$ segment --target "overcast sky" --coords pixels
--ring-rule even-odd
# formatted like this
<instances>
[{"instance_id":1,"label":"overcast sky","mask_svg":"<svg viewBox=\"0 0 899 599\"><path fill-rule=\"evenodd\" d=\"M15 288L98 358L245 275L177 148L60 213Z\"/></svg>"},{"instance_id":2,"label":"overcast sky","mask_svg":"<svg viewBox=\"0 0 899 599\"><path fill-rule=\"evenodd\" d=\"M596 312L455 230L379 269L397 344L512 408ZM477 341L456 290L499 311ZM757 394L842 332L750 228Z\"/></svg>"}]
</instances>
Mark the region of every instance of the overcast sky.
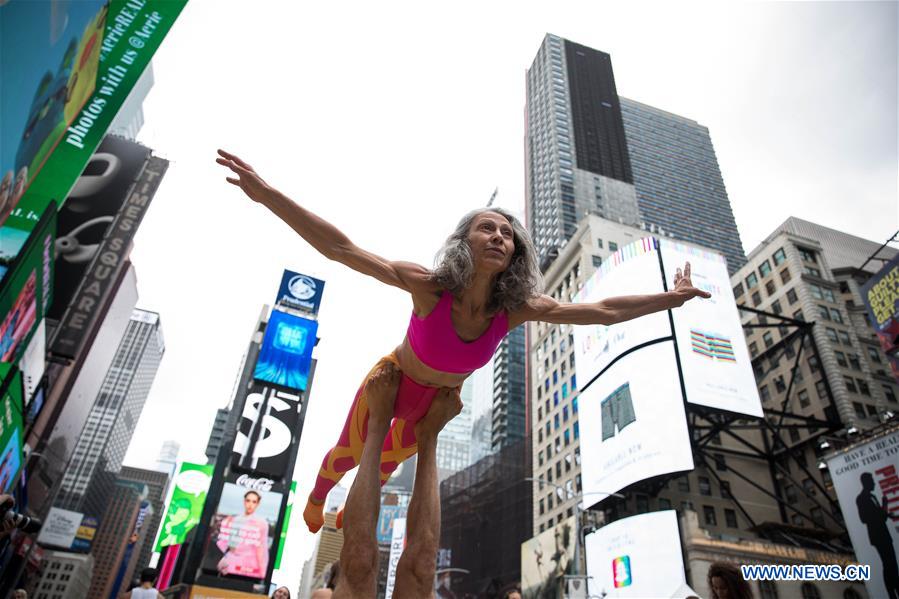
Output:
<instances>
[{"instance_id":1,"label":"overcast sky","mask_svg":"<svg viewBox=\"0 0 899 599\"><path fill-rule=\"evenodd\" d=\"M213 162L217 146L242 155L269 182L345 231L358 245L389 258L431 263L435 252L463 212L485 204L494 188L499 186L498 204L523 212L525 73L547 31L611 54L619 94L695 120L709 128L745 250L749 251L791 214L880 242L897 230L897 3L704 3L592 2L444 3L442 8L421 2L193 2L189 4L154 58L155 85L144 105L146 123L138 139L173 162L136 239L132 257L138 273L139 307L159 311L168 348L126 458L128 465L151 466L164 439L181 442L183 459L200 462L216 409L228 404L242 355L263 304L272 302L284 267L327 280L320 316L318 364L296 471L301 508L325 451L336 439L358 384L370 366L402 340L411 305L406 295L321 258L277 218L224 182L224 172ZM296 511L280 582L295 589L303 563L315 544Z\"/></svg>"}]
</instances>

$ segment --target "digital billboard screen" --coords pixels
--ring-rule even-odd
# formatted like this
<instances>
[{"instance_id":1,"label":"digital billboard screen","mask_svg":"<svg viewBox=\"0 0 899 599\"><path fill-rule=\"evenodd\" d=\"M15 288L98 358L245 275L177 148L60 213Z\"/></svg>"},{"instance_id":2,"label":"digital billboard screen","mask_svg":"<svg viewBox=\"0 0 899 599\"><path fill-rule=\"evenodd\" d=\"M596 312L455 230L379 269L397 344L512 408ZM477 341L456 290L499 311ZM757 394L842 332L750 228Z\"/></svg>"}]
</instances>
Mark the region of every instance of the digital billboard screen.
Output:
<instances>
[{"instance_id":1,"label":"digital billboard screen","mask_svg":"<svg viewBox=\"0 0 899 599\"><path fill-rule=\"evenodd\" d=\"M23 426L23 394L21 374L18 370L10 371L4 369L7 373L0 401L0 493L6 493L15 485L18 474L22 466Z\"/></svg>"},{"instance_id":2,"label":"digital billboard screen","mask_svg":"<svg viewBox=\"0 0 899 599\"><path fill-rule=\"evenodd\" d=\"M283 274L275 304L309 312L313 315L317 314L322 297L325 282L310 276L285 269Z\"/></svg>"},{"instance_id":3,"label":"digital billboard screen","mask_svg":"<svg viewBox=\"0 0 899 599\"><path fill-rule=\"evenodd\" d=\"M521 546L521 585L523 599L537 599L561 597L565 576L572 574L574 562L574 545L576 541L575 517L572 516L543 531L538 535L527 540Z\"/></svg>"},{"instance_id":4,"label":"digital billboard screen","mask_svg":"<svg viewBox=\"0 0 899 599\"><path fill-rule=\"evenodd\" d=\"M160 552L163 547L185 543L187 534L199 523L203 510L214 467L213 465L203 465L184 462L174 480L174 489L166 512L161 527L155 550Z\"/></svg>"},{"instance_id":5,"label":"digital billboard screen","mask_svg":"<svg viewBox=\"0 0 899 599\"><path fill-rule=\"evenodd\" d=\"M0 178L0 227L6 221L64 134L95 90L107 15L107 0L81 0L77 2L37 2L24 0L0 3L0 57L0 79L6 89L17 92L0 94Z\"/></svg>"},{"instance_id":6,"label":"digital billboard screen","mask_svg":"<svg viewBox=\"0 0 899 599\"><path fill-rule=\"evenodd\" d=\"M710 299L695 299L672 311L675 333L688 402L725 411L757 417L761 417L763 412L744 334L729 278L726 260L721 254L662 238L660 246L667 281L673 282L677 270L690 261L694 286L711 294Z\"/></svg>"},{"instance_id":7,"label":"digital billboard screen","mask_svg":"<svg viewBox=\"0 0 899 599\"><path fill-rule=\"evenodd\" d=\"M899 355L897 351L899 347L899 253L893 259L884 266L862 286L860 292L867 309L868 315L883 350L886 354L893 376L899 380Z\"/></svg>"},{"instance_id":8,"label":"digital billboard screen","mask_svg":"<svg viewBox=\"0 0 899 599\"><path fill-rule=\"evenodd\" d=\"M647 346L626 355L617 361L586 389L582 390L578 398L583 490L588 505L604 499L600 495L616 492L638 481L664 474L692 470L694 466L673 342L669 340ZM591 493L598 496L587 497Z\"/></svg>"},{"instance_id":9,"label":"digital billboard screen","mask_svg":"<svg viewBox=\"0 0 899 599\"><path fill-rule=\"evenodd\" d=\"M851 447L828 459L827 466L858 563L871 565L871 579L865 582L869 597L889 597L889 588L896 589L896 573L899 569L895 547L899 547L899 456L899 431L895 430L868 442Z\"/></svg>"},{"instance_id":10,"label":"digital billboard screen","mask_svg":"<svg viewBox=\"0 0 899 599\"><path fill-rule=\"evenodd\" d=\"M236 576L263 580L267 574L270 556L275 543L275 537L280 535L277 525L283 497L282 493L264 489L263 485L247 486L225 481L220 500L213 516L203 566L204 570L226 576ZM238 480L249 480L245 477Z\"/></svg>"},{"instance_id":11,"label":"digital billboard screen","mask_svg":"<svg viewBox=\"0 0 899 599\"><path fill-rule=\"evenodd\" d=\"M232 466L241 470L250 471L275 479L281 480L292 475L288 468L296 449L294 442L298 440L301 431L300 420L302 409L302 399L300 395L252 382L245 400L241 419L236 434L232 455ZM252 448L252 455L248 455Z\"/></svg>"},{"instance_id":12,"label":"digital billboard screen","mask_svg":"<svg viewBox=\"0 0 899 599\"><path fill-rule=\"evenodd\" d=\"M317 321L296 316L282 311L272 310L255 367L253 376L257 381L291 389L303 391L307 388L309 373L312 360L312 351L315 344L318 325Z\"/></svg>"},{"instance_id":13,"label":"digital billboard screen","mask_svg":"<svg viewBox=\"0 0 899 599\"><path fill-rule=\"evenodd\" d=\"M585 539L586 560L589 595L613 598L673 597L686 581L681 543L676 510L669 510L642 514L621 519L606 525L587 535Z\"/></svg>"},{"instance_id":14,"label":"digital billboard screen","mask_svg":"<svg viewBox=\"0 0 899 599\"><path fill-rule=\"evenodd\" d=\"M575 353L575 362L578 381L583 388L616 358L625 352L649 341L670 336L671 328L667 312L663 311L614 325L587 325L574 327ZM572 301L576 303L595 302L613 296L663 293L664 289L660 273L659 255L655 238L647 237L625 245L601 264Z\"/></svg>"}]
</instances>

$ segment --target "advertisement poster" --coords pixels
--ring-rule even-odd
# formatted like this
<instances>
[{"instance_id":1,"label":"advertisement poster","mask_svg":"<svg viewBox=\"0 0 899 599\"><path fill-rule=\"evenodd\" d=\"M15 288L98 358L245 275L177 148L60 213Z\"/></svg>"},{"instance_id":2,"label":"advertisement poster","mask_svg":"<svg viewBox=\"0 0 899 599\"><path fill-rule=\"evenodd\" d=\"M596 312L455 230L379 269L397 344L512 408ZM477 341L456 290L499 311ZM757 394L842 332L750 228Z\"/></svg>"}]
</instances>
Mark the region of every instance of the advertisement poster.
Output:
<instances>
[{"instance_id":1,"label":"advertisement poster","mask_svg":"<svg viewBox=\"0 0 899 599\"><path fill-rule=\"evenodd\" d=\"M574 326L576 373L582 388L586 388L592 379L623 353L643 343L671 335L671 327L667 312L660 312L611 326L601 325ZM606 260L594 273L577 295L571 300L575 303L594 302L613 296L662 293L664 290L661 277L657 241L650 236L624 246Z\"/></svg>"},{"instance_id":2,"label":"advertisement poster","mask_svg":"<svg viewBox=\"0 0 899 599\"><path fill-rule=\"evenodd\" d=\"M619 491L635 482L663 474L692 470L694 466L678 373L675 360L673 342L668 340L642 348L621 358L579 396L582 484L587 506L604 499L602 495Z\"/></svg>"},{"instance_id":3,"label":"advertisement poster","mask_svg":"<svg viewBox=\"0 0 899 599\"><path fill-rule=\"evenodd\" d=\"M899 357L895 352L899 347L899 255L897 255L862 286L860 292L867 308L870 321L874 328L883 350L888 354L893 376L899 379Z\"/></svg>"},{"instance_id":4,"label":"advertisement poster","mask_svg":"<svg viewBox=\"0 0 899 599\"><path fill-rule=\"evenodd\" d=\"M710 299L695 299L672 311L675 332L688 402L730 412L758 417L763 416L762 407L739 314L736 305L725 259L723 255L662 238L660 243L666 278L672 288L677 268L683 268L687 261L691 264L693 286L712 294Z\"/></svg>"},{"instance_id":5,"label":"advertisement poster","mask_svg":"<svg viewBox=\"0 0 899 599\"><path fill-rule=\"evenodd\" d=\"M63 509L52 506L36 540L43 545L67 549L72 547L82 523L83 517L82 513Z\"/></svg>"},{"instance_id":6,"label":"advertisement poster","mask_svg":"<svg viewBox=\"0 0 899 599\"><path fill-rule=\"evenodd\" d=\"M524 599L563 599L564 576L572 574L574 561L574 545L576 541L575 518L572 516L523 543L521 547L521 586Z\"/></svg>"},{"instance_id":7,"label":"advertisement poster","mask_svg":"<svg viewBox=\"0 0 899 599\"><path fill-rule=\"evenodd\" d=\"M896 557L899 544L899 431L894 431L863 444L848 449L828 459L827 465L858 563L871 565L871 579L865 583L869 597L886 597L899 595L899 562Z\"/></svg>"},{"instance_id":8,"label":"advertisement poster","mask_svg":"<svg viewBox=\"0 0 899 599\"><path fill-rule=\"evenodd\" d=\"M223 487L220 501L213 518L203 569L221 574L261 579L266 576L275 535L280 533L276 528L283 494L264 489L267 485L247 486L226 482Z\"/></svg>"},{"instance_id":9,"label":"advertisement poster","mask_svg":"<svg viewBox=\"0 0 899 599\"><path fill-rule=\"evenodd\" d=\"M302 406L302 397L297 394L268 387L253 381L247 395L235 440L232 461L234 467L253 472L278 480L289 478L292 473L287 472L292 455L291 449L295 434L299 437ZM252 456L247 455L252 445Z\"/></svg>"},{"instance_id":10,"label":"advertisement poster","mask_svg":"<svg viewBox=\"0 0 899 599\"><path fill-rule=\"evenodd\" d=\"M253 376L257 381L295 390L301 391L306 390L312 358L312 351L316 341L318 322L276 310L272 310L267 326Z\"/></svg>"},{"instance_id":11,"label":"advertisement poster","mask_svg":"<svg viewBox=\"0 0 899 599\"><path fill-rule=\"evenodd\" d=\"M686 579L676 510L668 510L637 515L612 522L587 535L585 541L589 596L620 598L671 597L686 583Z\"/></svg>"},{"instance_id":12,"label":"advertisement poster","mask_svg":"<svg viewBox=\"0 0 899 599\"><path fill-rule=\"evenodd\" d=\"M4 158L1 167L5 173L21 164L29 169L27 188L6 218L5 226L30 232L46 208L52 204L57 207L63 202L116 115L185 5L187 0L126 0L63 2L30 2L26 0L13 0L0 6L4 26L1 37L5 56L29 57L32 51L45 55L36 66L29 66L30 57L19 67L19 61L4 61L3 81L14 89L33 90L20 94L3 94L25 104L10 107L11 120L7 120L7 106L3 106L4 135L12 136L11 146L4 140L0 145L16 158ZM4 24L21 22L20 15L31 23L33 10L37 29L12 27ZM19 85L9 83L6 69L21 74ZM29 131L28 139L19 141Z\"/></svg>"},{"instance_id":13,"label":"advertisement poster","mask_svg":"<svg viewBox=\"0 0 899 599\"><path fill-rule=\"evenodd\" d=\"M280 535L280 540L275 558L274 569L279 569L281 564L281 560L286 543L290 520L295 499L296 499L296 493L297 481L292 481L285 510L283 523Z\"/></svg>"},{"instance_id":14,"label":"advertisement poster","mask_svg":"<svg viewBox=\"0 0 899 599\"><path fill-rule=\"evenodd\" d=\"M9 384L3 392L0 404L0 453L0 492L6 493L14 486L19 472L22 466L23 425L22 414L23 407L22 386L21 372L16 371L9 379Z\"/></svg>"},{"instance_id":15,"label":"advertisement poster","mask_svg":"<svg viewBox=\"0 0 899 599\"><path fill-rule=\"evenodd\" d=\"M323 292L325 282L309 276L285 269L283 274L275 304L308 312L313 316L317 315Z\"/></svg>"},{"instance_id":16,"label":"advertisement poster","mask_svg":"<svg viewBox=\"0 0 899 599\"><path fill-rule=\"evenodd\" d=\"M184 544L188 532L196 526L200 520L214 469L214 465L202 465L185 462L181 464L180 470L174 481L174 488L168 508L163 520L155 550L160 552L164 546Z\"/></svg>"},{"instance_id":17,"label":"advertisement poster","mask_svg":"<svg viewBox=\"0 0 899 599\"><path fill-rule=\"evenodd\" d=\"M390 544L392 537L393 525L396 520L401 518L405 518L407 513L407 507L396 505L382 505L380 509L376 532L376 536L378 544Z\"/></svg>"},{"instance_id":18,"label":"advertisement poster","mask_svg":"<svg viewBox=\"0 0 899 599\"><path fill-rule=\"evenodd\" d=\"M5 222L60 141L68 126L73 122L95 90L108 10L106 0L82 0L75 2L13 0L0 4L0 60L0 75L4 88L18 92L0 94L0 178L0 227Z\"/></svg>"}]
</instances>

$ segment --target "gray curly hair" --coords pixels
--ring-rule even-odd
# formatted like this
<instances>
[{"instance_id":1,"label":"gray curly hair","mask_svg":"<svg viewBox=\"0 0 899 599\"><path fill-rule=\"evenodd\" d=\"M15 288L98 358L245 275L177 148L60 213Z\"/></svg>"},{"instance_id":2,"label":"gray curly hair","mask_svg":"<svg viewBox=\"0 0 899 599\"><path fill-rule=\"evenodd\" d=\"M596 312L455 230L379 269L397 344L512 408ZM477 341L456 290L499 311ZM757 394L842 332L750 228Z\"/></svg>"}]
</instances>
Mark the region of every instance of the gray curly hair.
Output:
<instances>
[{"instance_id":1,"label":"gray curly hair","mask_svg":"<svg viewBox=\"0 0 899 599\"><path fill-rule=\"evenodd\" d=\"M468 237L471 224L478 215L491 211L502 216L511 224L513 231L514 250L509 267L497 277L487 308L490 312L517 310L528 300L542 293L543 281L533 244L527 232L519 221L510 213L503 209L490 207L477 209L470 212L461 219L453 233L449 236L435 258L435 267L432 274L434 280L444 288L457 295L470 286L474 272L474 264Z\"/></svg>"}]
</instances>

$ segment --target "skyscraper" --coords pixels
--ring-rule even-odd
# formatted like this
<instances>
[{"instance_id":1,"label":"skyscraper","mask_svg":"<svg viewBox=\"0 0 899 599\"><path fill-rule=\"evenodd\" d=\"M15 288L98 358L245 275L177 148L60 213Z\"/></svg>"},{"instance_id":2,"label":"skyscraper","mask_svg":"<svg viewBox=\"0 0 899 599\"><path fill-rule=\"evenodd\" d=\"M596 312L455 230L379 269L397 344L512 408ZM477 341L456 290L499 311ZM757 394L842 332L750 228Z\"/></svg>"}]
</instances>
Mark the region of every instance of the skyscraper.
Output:
<instances>
[{"instance_id":1,"label":"skyscraper","mask_svg":"<svg viewBox=\"0 0 899 599\"><path fill-rule=\"evenodd\" d=\"M547 34L527 75L526 169L528 225L536 247L541 266L544 271L588 212L625 225L649 225L651 231L660 226L667 235L703 245L726 254L731 273L746 261L707 128L698 123L618 96L609 54Z\"/></svg>"},{"instance_id":2,"label":"skyscraper","mask_svg":"<svg viewBox=\"0 0 899 599\"><path fill-rule=\"evenodd\" d=\"M470 462L470 456L472 433L472 404L473 382L469 379L462 385L461 396L463 407L459 415L452 419L438 435L437 455L438 479L442 480L454 473L467 467Z\"/></svg>"},{"instance_id":3,"label":"skyscraper","mask_svg":"<svg viewBox=\"0 0 899 599\"><path fill-rule=\"evenodd\" d=\"M165 511L165 500L171 476L166 472L123 466L119 475L119 481L144 484L147 489L147 499L151 504L153 511L144 524L148 530L140 547L135 547L134 551L138 553L135 571L139 572L149 565L153 552L156 534Z\"/></svg>"},{"instance_id":4,"label":"skyscraper","mask_svg":"<svg viewBox=\"0 0 899 599\"><path fill-rule=\"evenodd\" d=\"M60 492L55 502L57 507L100 517L104 513L107 503L115 488L115 483L133 433L148 395L164 351L164 345L158 313L135 309L127 326L83 430L77 442L73 455L63 476Z\"/></svg>"},{"instance_id":5,"label":"skyscraper","mask_svg":"<svg viewBox=\"0 0 899 599\"><path fill-rule=\"evenodd\" d=\"M491 439L492 451L498 451L502 448L525 437L525 400L525 364L526 360L525 327L519 326L510 332L500 344L494 356L494 389L492 413L492 430Z\"/></svg>"}]
</instances>

